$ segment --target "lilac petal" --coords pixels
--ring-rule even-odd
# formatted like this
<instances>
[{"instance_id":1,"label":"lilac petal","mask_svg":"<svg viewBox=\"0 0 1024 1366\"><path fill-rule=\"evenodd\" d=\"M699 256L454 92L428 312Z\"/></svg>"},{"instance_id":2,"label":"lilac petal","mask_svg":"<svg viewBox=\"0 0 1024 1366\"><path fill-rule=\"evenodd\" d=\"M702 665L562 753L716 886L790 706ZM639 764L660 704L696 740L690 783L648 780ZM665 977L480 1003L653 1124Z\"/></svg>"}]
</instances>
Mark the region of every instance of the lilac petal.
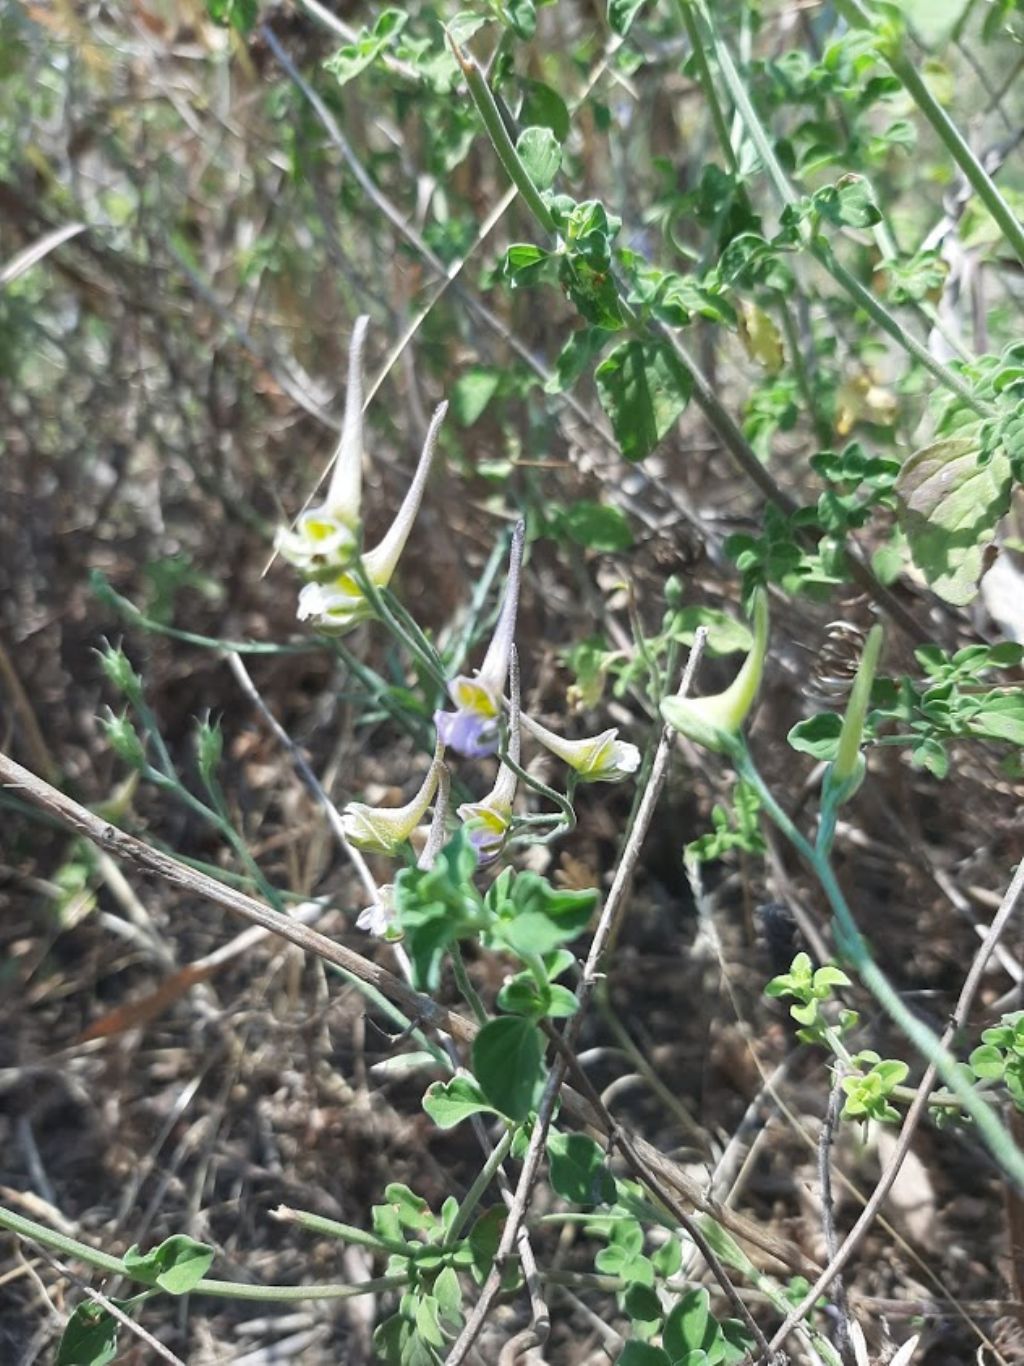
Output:
<instances>
[{"instance_id":1,"label":"lilac petal","mask_svg":"<svg viewBox=\"0 0 1024 1366\"><path fill-rule=\"evenodd\" d=\"M499 745L498 723L496 718L482 716L477 713L459 709L452 712L437 710L433 716L439 740L447 747L468 758L479 758L496 753Z\"/></svg>"}]
</instances>

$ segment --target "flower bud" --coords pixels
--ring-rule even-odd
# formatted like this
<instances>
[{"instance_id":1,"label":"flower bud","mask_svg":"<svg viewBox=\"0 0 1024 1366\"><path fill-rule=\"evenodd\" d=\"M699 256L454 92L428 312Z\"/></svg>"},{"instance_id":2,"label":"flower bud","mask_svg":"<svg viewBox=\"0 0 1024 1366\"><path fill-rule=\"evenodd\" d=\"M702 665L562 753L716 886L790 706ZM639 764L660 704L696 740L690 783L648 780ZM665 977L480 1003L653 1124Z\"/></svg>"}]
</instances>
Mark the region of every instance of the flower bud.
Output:
<instances>
[{"instance_id":1,"label":"flower bud","mask_svg":"<svg viewBox=\"0 0 1024 1366\"><path fill-rule=\"evenodd\" d=\"M204 780L209 782L214 775L220 763L223 751L223 734L219 721L211 723L208 717L200 721L197 730L197 761L200 773Z\"/></svg>"},{"instance_id":2,"label":"flower bud","mask_svg":"<svg viewBox=\"0 0 1024 1366\"><path fill-rule=\"evenodd\" d=\"M405 805L398 808L372 807L360 802L349 802L341 813L343 831L349 842L364 852L392 855L408 840L422 819L432 801L443 766L443 747L439 743L433 761L419 792Z\"/></svg>"},{"instance_id":3,"label":"flower bud","mask_svg":"<svg viewBox=\"0 0 1024 1366\"><path fill-rule=\"evenodd\" d=\"M743 725L756 699L762 676L767 646L769 617L766 591L759 587L755 592L753 608L754 637L751 649L733 683L722 693L696 699L673 697L664 699L661 704L661 715L670 726L697 743L716 752L727 752L735 748Z\"/></svg>"},{"instance_id":4,"label":"flower bud","mask_svg":"<svg viewBox=\"0 0 1024 1366\"><path fill-rule=\"evenodd\" d=\"M839 804L854 795L864 777L865 763L861 749L866 716L884 636L883 626L877 622L869 631L848 702L835 759L826 774L825 791L830 793L834 802Z\"/></svg>"},{"instance_id":5,"label":"flower bud","mask_svg":"<svg viewBox=\"0 0 1024 1366\"><path fill-rule=\"evenodd\" d=\"M103 649L97 651L102 669L109 682L121 693L134 703L142 697L142 681L120 645L115 647L105 640Z\"/></svg>"},{"instance_id":6,"label":"flower bud","mask_svg":"<svg viewBox=\"0 0 1024 1366\"><path fill-rule=\"evenodd\" d=\"M143 745L126 712L119 716L108 709L108 716L100 719L108 742L118 756L134 768L141 769L146 767L147 762Z\"/></svg>"}]
</instances>

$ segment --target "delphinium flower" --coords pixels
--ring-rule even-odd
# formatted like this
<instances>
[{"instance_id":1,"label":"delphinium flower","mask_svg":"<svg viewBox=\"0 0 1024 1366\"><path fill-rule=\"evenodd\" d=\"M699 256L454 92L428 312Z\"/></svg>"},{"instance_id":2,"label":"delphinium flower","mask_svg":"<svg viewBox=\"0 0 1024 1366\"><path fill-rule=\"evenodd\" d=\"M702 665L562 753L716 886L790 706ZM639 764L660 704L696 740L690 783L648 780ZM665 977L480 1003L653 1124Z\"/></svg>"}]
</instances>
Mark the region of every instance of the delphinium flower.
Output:
<instances>
[{"instance_id":1,"label":"delphinium flower","mask_svg":"<svg viewBox=\"0 0 1024 1366\"><path fill-rule=\"evenodd\" d=\"M476 758L497 752L499 738L499 725L516 624L525 532L525 524L521 520L514 529L504 597L492 638L481 667L472 675L458 675L448 683L448 693L456 708L454 712L436 711L434 718L438 734L444 743L465 757Z\"/></svg>"},{"instance_id":2,"label":"delphinium flower","mask_svg":"<svg viewBox=\"0 0 1024 1366\"><path fill-rule=\"evenodd\" d=\"M332 475L324 502L308 508L298 516L293 527L281 529L275 544L281 555L310 579L330 577L351 563L358 549L361 507L363 444L363 400L362 361L368 318L362 315L356 322L350 345L346 404L340 440L334 457Z\"/></svg>"},{"instance_id":3,"label":"delphinium flower","mask_svg":"<svg viewBox=\"0 0 1024 1366\"><path fill-rule=\"evenodd\" d=\"M432 821L424 847L417 861L417 867L423 870L430 869L445 842L450 791L450 778L447 766L442 763L439 768ZM373 904L361 911L356 921L357 927L379 937L394 939L401 938L401 930L394 925L397 912L394 883L388 883L379 887Z\"/></svg>"},{"instance_id":4,"label":"delphinium flower","mask_svg":"<svg viewBox=\"0 0 1024 1366\"><path fill-rule=\"evenodd\" d=\"M759 587L755 592L753 605L754 637L751 649L732 684L721 693L695 699L675 697L665 698L661 703L661 713L667 723L690 739L716 752L732 751L739 740L741 729L756 699L761 680L767 647L769 618L766 592Z\"/></svg>"},{"instance_id":5,"label":"delphinium flower","mask_svg":"<svg viewBox=\"0 0 1024 1366\"><path fill-rule=\"evenodd\" d=\"M618 729L612 728L597 735L573 741L561 737L524 713L521 718L522 727L574 771L577 779L584 782L618 782L635 773L639 766L641 757L637 746L618 739Z\"/></svg>"},{"instance_id":6,"label":"delphinium flower","mask_svg":"<svg viewBox=\"0 0 1024 1366\"><path fill-rule=\"evenodd\" d=\"M300 620L309 620L323 630L339 634L374 615L374 609L359 578L360 572L379 591L388 586L406 544L422 500L436 447L439 429L447 410L447 403L441 403L433 415L414 477L394 521L379 544L359 557L359 572L354 568L342 572L323 582L317 581L307 583L300 593L297 614Z\"/></svg>"},{"instance_id":7,"label":"delphinium flower","mask_svg":"<svg viewBox=\"0 0 1024 1366\"><path fill-rule=\"evenodd\" d=\"M397 808L375 807L359 802L349 802L341 812L342 824L346 838L357 848L365 852L392 855L408 840L422 819L432 801L444 767L444 745L438 740L433 760L424 781L416 795L405 805Z\"/></svg>"},{"instance_id":8,"label":"delphinium flower","mask_svg":"<svg viewBox=\"0 0 1024 1366\"><path fill-rule=\"evenodd\" d=\"M472 844L477 851L481 866L491 862L499 856L511 826L518 778L514 768L502 760L492 791L479 802L461 804L457 811L459 818L464 822ZM521 742L519 680L514 648L511 653L512 683L507 748L508 757L515 766L520 762Z\"/></svg>"}]
</instances>

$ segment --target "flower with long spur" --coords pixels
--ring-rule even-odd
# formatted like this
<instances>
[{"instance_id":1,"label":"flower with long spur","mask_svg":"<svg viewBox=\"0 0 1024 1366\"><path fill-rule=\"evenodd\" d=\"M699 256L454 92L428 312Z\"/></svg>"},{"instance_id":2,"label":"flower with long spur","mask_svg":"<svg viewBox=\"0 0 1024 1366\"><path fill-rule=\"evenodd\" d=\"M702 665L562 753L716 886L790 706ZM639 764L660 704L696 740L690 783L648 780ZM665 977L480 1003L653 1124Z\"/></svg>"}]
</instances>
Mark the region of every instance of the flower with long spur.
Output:
<instances>
[{"instance_id":1,"label":"flower with long spur","mask_svg":"<svg viewBox=\"0 0 1024 1366\"><path fill-rule=\"evenodd\" d=\"M432 866L445 841L450 791L450 776L447 766L443 763L439 766L433 815L427 838L416 865L420 870L427 870ZM394 926L397 912L394 884L388 883L379 887L373 904L360 912L356 922L357 927L377 936L393 940L401 938L401 930Z\"/></svg>"},{"instance_id":2,"label":"flower with long spur","mask_svg":"<svg viewBox=\"0 0 1024 1366\"><path fill-rule=\"evenodd\" d=\"M521 718L522 727L546 748L570 767L579 782L618 782L635 773L640 764L641 756L637 746L618 739L618 729L612 728L597 735L573 741L561 737L524 713Z\"/></svg>"},{"instance_id":3,"label":"flower with long spur","mask_svg":"<svg viewBox=\"0 0 1024 1366\"><path fill-rule=\"evenodd\" d=\"M507 755L511 763L501 762L494 785L490 793L479 802L461 804L456 813L464 823L481 865L492 862L500 854L512 824L514 803L518 781L517 773L512 765L519 766L521 751L521 724L519 677L515 650L513 646L510 660L512 677L507 744Z\"/></svg>"},{"instance_id":4,"label":"flower with long spur","mask_svg":"<svg viewBox=\"0 0 1024 1366\"><path fill-rule=\"evenodd\" d=\"M310 582L300 591L297 615L300 620L309 620L326 632L341 633L376 614L371 595L388 587L404 549L420 506L436 449L439 430L447 409L447 403L441 403L433 415L413 479L395 518L382 540L375 548L362 554L351 567L325 582Z\"/></svg>"},{"instance_id":5,"label":"flower with long spur","mask_svg":"<svg viewBox=\"0 0 1024 1366\"><path fill-rule=\"evenodd\" d=\"M520 520L514 529L504 596L492 638L480 669L473 676L458 675L448 683L448 693L456 708L453 712L438 710L434 716L438 734L448 746L465 757L476 758L497 752L499 738L499 726L516 625L526 524Z\"/></svg>"},{"instance_id":6,"label":"flower with long spur","mask_svg":"<svg viewBox=\"0 0 1024 1366\"><path fill-rule=\"evenodd\" d=\"M351 563L358 549L361 507L363 446L363 389L362 362L368 319L361 315L354 326L350 346L346 403L341 434L333 461L332 475L323 504L307 507L291 527L281 529L276 540L277 551L309 579L330 577Z\"/></svg>"},{"instance_id":7,"label":"flower with long spur","mask_svg":"<svg viewBox=\"0 0 1024 1366\"><path fill-rule=\"evenodd\" d=\"M721 693L695 699L672 696L662 700L660 709L665 722L688 738L716 752L735 753L739 745L742 727L755 702L760 685L767 648L769 620L766 591L759 587L755 592L753 606L754 636L751 650L731 685Z\"/></svg>"},{"instance_id":8,"label":"flower with long spur","mask_svg":"<svg viewBox=\"0 0 1024 1366\"><path fill-rule=\"evenodd\" d=\"M405 844L421 821L432 801L444 768L444 744L438 739L433 760L420 789L408 803L398 808L374 807L358 802L350 802L342 810L341 817L344 834L351 844L364 852L393 855Z\"/></svg>"}]
</instances>

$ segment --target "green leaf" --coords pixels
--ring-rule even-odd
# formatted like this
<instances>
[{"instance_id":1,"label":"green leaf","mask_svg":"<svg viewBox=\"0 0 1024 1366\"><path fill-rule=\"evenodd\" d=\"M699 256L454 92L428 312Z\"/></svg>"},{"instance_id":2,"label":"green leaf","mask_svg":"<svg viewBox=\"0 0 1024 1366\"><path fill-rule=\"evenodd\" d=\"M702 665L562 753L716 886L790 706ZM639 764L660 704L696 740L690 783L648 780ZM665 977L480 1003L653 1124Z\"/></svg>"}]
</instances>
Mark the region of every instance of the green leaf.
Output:
<instances>
[{"instance_id":1,"label":"green leaf","mask_svg":"<svg viewBox=\"0 0 1024 1366\"><path fill-rule=\"evenodd\" d=\"M974 436L946 437L916 452L905 463L896 482L898 518L914 560L938 596L955 605L964 605L974 598L984 566L985 549L992 542L997 524L1008 509L1011 484L1010 461L1000 446L985 464L980 462L981 445Z\"/></svg>"},{"instance_id":2,"label":"green leaf","mask_svg":"<svg viewBox=\"0 0 1024 1366\"><path fill-rule=\"evenodd\" d=\"M880 222L882 215L875 200L869 182L861 176L850 174L844 176L833 186L823 187L813 195L813 203L823 217L836 224L861 228L869 227Z\"/></svg>"},{"instance_id":3,"label":"green leaf","mask_svg":"<svg viewBox=\"0 0 1024 1366\"><path fill-rule=\"evenodd\" d=\"M439 1129L450 1129L474 1114L484 1112L495 1113L494 1107L490 1105L475 1082L466 1077L456 1077L448 1082L436 1082L429 1087L423 1098L423 1108Z\"/></svg>"},{"instance_id":4,"label":"green leaf","mask_svg":"<svg viewBox=\"0 0 1024 1366\"><path fill-rule=\"evenodd\" d=\"M980 710L970 718L969 727L971 734L987 738L1001 740L1024 748L1024 691L1019 689L1007 694L991 693L982 698Z\"/></svg>"},{"instance_id":5,"label":"green leaf","mask_svg":"<svg viewBox=\"0 0 1024 1366\"><path fill-rule=\"evenodd\" d=\"M549 258L549 253L532 243L518 243L508 248L499 266L499 273L508 283L511 288L519 288L536 282Z\"/></svg>"},{"instance_id":6,"label":"green leaf","mask_svg":"<svg viewBox=\"0 0 1024 1366\"><path fill-rule=\"evenodd\" d=\"M536 29L536 14L533 0L505 0L504 13L509 25L520 39L528 41L533 37Z\"/></svg>"},{"instance_id":7,"label":"green leaf","mask_svg":"<svg viewBox=\"0 0 1024 1366\"><path fill-rule=\"evenodd\" d=\"M452 1266L446 1266L439 1274L434 1283L433 1292L438 1304L441 1318L453 1327L457 1327L461 1320L462 1291L457 1272Z\"/></svg>"},{"instance_id":8,"label":"green leaf","mask_svg":"<svg viewBox=\"0 0 1024 1366\"><path fill-rule=\"evenodd\" d=\"M568 136L570 128L570 114L564 99L551 87L539 81L523 80L524 97L519 116L520 122L526 127L537 126L549 128L559 143L563 143Z\"/></svg>"},{"instance_id":9,"label":"green leaf","mask_svg":"<svg viewBox=\"0 0 1024 1366\"><path fill-rule=\"evenodd\" d=\"M61 1338L54 1366L106 1366L117 1355L117 1337L120 1324L105 1309L90 1300L78 1305L69 1319Z\"/></svg>"},{"instance_id":10,"label":"green leaf","mask_svg":"<svg viewBox=\"0 0 1024 1366\"><path fill-rule=\"evenodd\" d=\"M472 1047L473 1069L480 1087L488 1102L503 1114L516 1121L524 1120L535 1105L544 1082L543 1052L540 1035L533 1022L521 1017L504 1017L487 1022L476 1037Z\"/></svg>"},{"instance_id":11,"label":"green leaf","mask_svg":"<svg viewBox=\"0 0 1024 1366\"><path fill-rule=\"evenodd\" d=\"M652 1254L652 1261L660 1277L665 1278L673 1276L679 1269L682 1263L682 1246L680 1240L674 1236L669 1236L661 1247Z\"/></svg>"},{"instance_id":12,"label":"green leaf","mask_svg":"<svg viewBox=\"0 0 1024 1366\"><path fill-rule=\"evenodd\" d=\"M497 390L501 377L500 371L481 366L474 366L457 380L451 391L451 401L453 416L462 427L470 427L479 419Z\"/></svg>"},{"instance_id":13,"label":"green leaf","mask_svg":"<svg viewBox=\"0 0 1024 1366\"><path fill-rule=\"evenodd\" d=\"M672 1366L671 1358L662 1348L636 1341L631 1341L626 1343L617 1360L617 1366Z\"/></svg>"},{"instance_id":14,"label":"green leaf","mask_svg":"<svg viewBox=\"0 0 1024 1366\"><path fill-rule=\"evenodd\" d=\"M584 500L570 505L558 518L558 524L576 544L607 553L626 550L634 544L633 535L627 519L618 508Z\"/></svg>"},{"instance_id":15,"label":"green leaf","mask_svg":"<svg viewBox=\"0 0 1024 1366\"><path fill-rule=\"evenodd\" d=\"M213 1249L185 1235L173 1235L145 1254L141 1254L136 1244L124 1254L124 1263L131 1277L146 1284L158 1286L174 1296L190 1292L207 1272L215 1255Z\"/></svg>"},{"instance_id":16,"label":"green leaf","mask_svg":"<svg viewBox=\"0 0 1024 1366\"><path fill-rule=\"evenodd\" d=\"M517 139L516 150L531 179L538 189L545 190L552 185L560 169L562 153L559 143L551 129L544 126L526 127Z\"/></svg>"},{"instance_id":17,"label":"green leaf","mask_svg":"<svg viewBox=\"0 0 1024 1366\"><path fill-rule=\"evenodd\" d=\"M709 1350L720 1331L710 1311L710 1298L707 1290L702 1287L687 1292L674 1307L665 1322L662 1337L663 1344L673 1361L685 1357L688 1352Z\"/></svg>"},{"instance_id":18,"label":"green leaf","mask_svg":"<svg viewBox=\"0 0 1024 1366\"><path fill-rule=\"evenodd\" d=\"M598 366L595 376L601 403L610 420L624 458L634 462L641 460L651 453L683 412L690 398L692 383L690 375L667 343L633 340L622 343Z\"/></svg>"},{"instance_id":19,"label":"green leaf","mask_svg":"<svg viewBox=\"0 0 1024 1366\"><path fill-rule=\"evenodd\" d=\"M745 1276L756 1281L759 1274L750 1259L733 1237L710 1216L699 1217L698 1222L709 1244L713 1250L724 1263Z\"/></svg>"},{"instance_id":20,"label":"green leaf","mask_svg":"<svg viewBox=\"0 0 1024 1366\"><path fill-rule=\"evenodd\" d=\"M789 745L797 751L809 754L817 759L831 760L835 758L838 748L843 719L840 714L827 712L818 714L796 724L789 732L787 738Z\"/></svg>"},{"instance_id":21,"label":"green leaf","mask_svg":"<svg viewBox=\"0 0 1024 1366\"><path fill-rule=\"evenodd\" d=\"M534 955L543 955L558 947L567 938L560 926L540 910L528 910L501 925L500 934L505 941L519 956L524 958Z\"/></svg>"},{"instance_id":22,"label":"green leaf","mask_svg":"<svg viewBox=\"0 0 1024 1366\"><path fill-rule=\"evenodd\" d=\"M243 34L249 33L257 21L259 8L259 0L207 0L207 12L213 22L230 27Z\"/></svg>"},{"instance_id":23,"label":"green leaf","mask_svg":"<svg viewBox=\"0 0 1024 1366\"><path fill-rule=\"evenodd\" d=\"M652 1287L635 1284L630 1286L623 1299L623 1306L627 1314L632 1320L655 1325L663 1317L663 1311L656 1292Z\"/></svg>"},{"instance_id":24,"label":"green leaf","mask_svg":"<svg viewBox=\"0 0 1024 1366\"><path fill-rule=\"evenodd\" d=\"M611 334L606 329L598 327L585 327L571 333L555 361L554 371L543 387L547 393L560 393L570 388L596 358L608 341Z\"/></svg>"},{"instance_id":25,"label":"green leaf","mask_svg":"<svg viewBox=\"0 0 1024 1366\"><path fill-rule=\"evenodd\" d=\"M424 1342L434 1347L444 1347L445 1339L440 1327L437 1301L432 1295L422 1295L417 1298L415 1313L415 1322L417 1331Z\"/></svg>"},{"instance_id":26,"label":"green leaf","mask_svg":"<svg viewBox=\"0 0 1024 1366\"><path fill-rule=\"evenodd\" d=\"M344 85L373 63L400 32L406 22L407 14L400 9L388 9L381 12L372 30L364 28L354 42L342 46L324 62L324 69L334 75L340 85Z\"/></svg>"},{"instance_id":27,"label":"green leaf","mask_svg":"<svg viewBox=\"0 0 1024 1366\"><path fill-rule=\"evenodd\" d=\"M427 1230L435 1223L435 1217L431 1212L426 1200L419 1196L403 1183L394 1182L386 1185L383 1198L394 1208L400 1224L404 1227L415 1230Z\"/></svg>"},{"instance_id":28,"label":"green leaf","mask_svg":"<svg viewBox=\"0 0 1024 1366\"><path fill-rule=\"evenodd\" d=\"M604 1152L596 1142L583 1134L551 1131L547 1143L551 1187L565 1199L576 1205L612 1204L615 1199L615 1183L606 1166Z\"/></svg>"},{"instance_id":29,"label":"green leaf","mask_svg":"<svg viewBox=\"0 0 1024 1366\"><path fill-rule=\"evenodd\" d=\"M639 11L643 6L645 0L609 0L608 9L608 19L609 25L613 32L620 36L625 36Z\"/></svg>"}]
</instances>

